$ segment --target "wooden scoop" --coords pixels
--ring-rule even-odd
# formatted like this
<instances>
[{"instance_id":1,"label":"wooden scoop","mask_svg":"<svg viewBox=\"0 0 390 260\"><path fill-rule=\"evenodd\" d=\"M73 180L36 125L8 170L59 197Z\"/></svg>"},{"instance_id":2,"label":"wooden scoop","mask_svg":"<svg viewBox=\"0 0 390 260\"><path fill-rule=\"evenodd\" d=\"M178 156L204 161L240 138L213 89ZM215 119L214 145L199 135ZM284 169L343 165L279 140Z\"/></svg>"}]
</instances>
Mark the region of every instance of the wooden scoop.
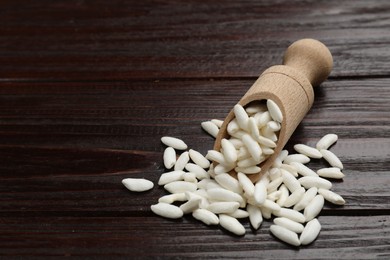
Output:
<instances>
[{"instance_id":1,"label":"wooden scoop","mask_svg":"<svg viewBox=\"0 0 390 260\"><path fill-rule=\"evenodd\" d=\"M265 70L238 103L244 107L252 102L270 99L274 101L282 111L283 117L276 147L273 154L267 160L260 164L261 169L260 173L247 175L254 183L267 171L281 151L299 124L312 106L314 99L313 87L322 83L329 75L333 66L333 61L331 53L325 45L318 41L313 39L303 39L295 42L289 46L285 53L283 60L283 65L279 65L273 66ZM216 138L214 150L220 151L221 145L221 140L228 137L227 128L228 123L235 117L232 109L225 119ZM233 169L232 175L236 174Z\"/></svg>"}]
</instances>

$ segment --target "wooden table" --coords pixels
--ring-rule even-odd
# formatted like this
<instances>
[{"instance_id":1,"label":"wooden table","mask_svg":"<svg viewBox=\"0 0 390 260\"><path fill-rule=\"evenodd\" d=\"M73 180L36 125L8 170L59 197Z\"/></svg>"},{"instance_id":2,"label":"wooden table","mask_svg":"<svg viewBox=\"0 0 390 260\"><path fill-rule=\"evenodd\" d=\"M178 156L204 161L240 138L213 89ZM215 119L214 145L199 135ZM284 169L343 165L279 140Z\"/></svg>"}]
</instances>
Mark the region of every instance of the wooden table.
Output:
<instances>
[{"instance_id":1,"label":"wooden table","mask_svg":"<svg viewBox=\"0 0 390 260\"><path fill-rule=\"evenodd\" d=\"M109 258L115 256L134 258L155 257L170 258L271 258L275 259L336 258L390 258L390 2L385 0L363 1L156 1L8 1L2 1L0 12L0 195L0 255L4 257L17 256L69 256ZM313 107L287 144L288 149L298 142L312 145L326 133L339 134L339 141L332 149L345 164L345 181L334 182L333 190L341 194L348 202L343 208L326 204L319 218L322 225L321 234L313 244L296 249L278 241L269 234L270 221L265 221L257 232L252 229L247 220L242 220L247 231L244 237L233 236L217 227L208 227L188 216L176 221L164 219L153 214L149 207L166 192L160 186L141 194L130 193L120 182L127 177L145 177L155 182L164 171L160 138L165 135L180 137L193 148L205 154L213 146L213 139L200 128L200 122L214 118L222 119L264 69L280 62L285 48L295 40L308 37L319 39L329 47L334 57L334 68L329 79L316 90L316 99ZM315 161L313 168L326 165Z\"/></svg>"}]
</instances>

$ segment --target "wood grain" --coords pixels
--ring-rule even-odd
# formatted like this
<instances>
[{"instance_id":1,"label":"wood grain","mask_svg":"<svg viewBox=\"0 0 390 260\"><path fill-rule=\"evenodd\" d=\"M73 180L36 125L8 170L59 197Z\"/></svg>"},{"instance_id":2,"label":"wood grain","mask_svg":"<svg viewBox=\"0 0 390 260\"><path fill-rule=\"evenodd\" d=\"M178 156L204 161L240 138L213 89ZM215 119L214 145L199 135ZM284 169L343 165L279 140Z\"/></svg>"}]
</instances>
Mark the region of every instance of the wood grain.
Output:
<instances>
[{"instance_id":1,"label":"wood grain","mask_svg":"<svg viewBox=\"0 0 390 260\"><path fill-rule=\"evenodd\" d=\"M125 189L120 182L124 177L146 177L157 183L160 174L165 172L162 161L163 146L159 139L165 135L177 136L184 139L188 145L204 154L213 147L214 139L201 130L200 122L213 118L222 118L253 82L249 80L192 81L142 81L116 83L112 87L110 83L5 83L0 91L1 140L0 155L6 161L0 165L2 202L0 213L4 216L19 216L29 214L40 216L47 214L58 216L62 214L72 216L97 214L103 216L118 214L126 216L144 214L151 215L149 206L166 192L160 187L144 194L132 194ZM293 153L293 144L302 143L313 145L325 134L333 132L339 135L339 141L332 149L344 162L346 178L344 182L334 182L334 190L346 198L348 204L343 207L326 206L323 214L366 215L366 211L390 210L390 195L388 187L390 148L389 134L390 90L386 80L329 80L319 88L313 106L286 146ZM328 166L323 161L314 160L310 165L315 169Z\"/></svg>"},{"instance_id":2,"label":"wood grain","mask_svg":"<svg viewBox=\"0 0 390 260\"><path fill-rule=\"evenodd\" d=\"M283 52L288 45L301 38L315 38L325 43L336 58L332 77L371 76L387 76L390 71L388 64L390 58L388 48L390 37L388 23L390 16L390 3L386 0L364 1L314 1L226 1L222 4L216 0L203 3L194 0L181 3L174 1L79 1L75 0L58 3L46 0L33 3L22 1L15 2L9 0L3 2L0 33L0 79L5 80L109 80L142 78L201 77L258 77L261 72L271 65L281 64Z\"/></svg>"},{"instance_id":3,"label":"wood grain","mask_svg":"<svg viewBox=\"0 0 390 260\"><path fill-rule=\"evenodd\" d=\"M141 1L78 1L16 1L4 0L0 11L0 257L74 256L81 258L205 258L374 259L389 259L390 173L390 66L389 32L390 4L387 0L307 1L186 1L159 0ZM344 162L346 178L334 183L333 190L341 194L348 203L343 207L326 204L319 217L323 228L317 241L308 246L296 249L278 241L269 234L270 222L266 221L258 232L253 232L247 221L243 221L247 233L245 237L235 237L216 227L206 227L189 216L177 221L166 220L151 213L149 206L166 192L160 187L138 195L130 192L119 182L126 177L146 177L156 182L163 171L161 136L168 135L182 138L194 149L205 154L213 145L213 139L201 129L200 122L214 118L223 119L233 106L267 67L281 63L285 48L295 40L308 37L319 39L329 47L334 58L334 68L328 80L315 90L314 105L285 146L291 151L295 143L314 145L319 138L330 132L338 134L340 140L331 149ZM327 166L324 162L314 161L309 164L315 169Z\"/></svg>"},{"instance_id":4,"label":"wood grain","mask_svg":"<svg viewBox=\"0 0 390 260\"><path fill-rule=\"evenodd\" d=\"M7 218L0 222L0 247L2 256L72 256L76 257L97 256L102 258L126 256L130 255L138 259L147 257L209 259L216 258L285 258L302 259L335 258L339 259L364 258L388 258L390 250L388 233L390 232L389 216L368 216L364 217L348 216L343 217L327 216L320 217L322 228L320 235L313 244L297 249L281 242L276 240L269 232L270 223L266 220L259 231L253 232L248 224L244 224L247 232L244 237L238 237L216 227L209 227L202 224L191 217L186 217L179 221L173 221L160 218L130 217L91 217L87 218L67 217L58 217L44 218L40 217L26 218Z\"/></svg>"}]
</instances>

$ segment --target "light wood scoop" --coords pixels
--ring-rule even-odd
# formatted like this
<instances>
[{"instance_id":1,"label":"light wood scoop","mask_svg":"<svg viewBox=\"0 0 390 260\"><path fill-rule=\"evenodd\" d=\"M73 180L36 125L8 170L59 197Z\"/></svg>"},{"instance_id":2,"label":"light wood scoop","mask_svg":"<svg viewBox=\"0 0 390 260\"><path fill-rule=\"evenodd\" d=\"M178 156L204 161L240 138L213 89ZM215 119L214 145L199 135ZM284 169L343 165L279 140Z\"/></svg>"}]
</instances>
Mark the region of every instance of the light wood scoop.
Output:
<instances>
[{"instance_id":1,"label":"light wood scoop","mask_svg":"<svg viewBox=\"0 0 390 260\"><path fill-rule=\"evenodd\" d=\"M314 92L312 86L316 86L320 84L327 78L331 71L333 66L333 61L331 53L323 43L313 39L301 39L289 46L285 53L283 60L283 65L279 65L273 66L264 71L238 103L245 107L251 102L271 99L278 105L282 112L283 118L276 147L273 154L267 160L260 164L261 169L260 173L247 175L254 183L267 171L281 151L299 124L312 106L314 99ZM221 146L221 140L228 137L227 128L228 123L235 117L232 109L225 119L216 138L214 149L219 151ZM236 175L233 169L231 174Z\"/></svg>"}]
</instances>

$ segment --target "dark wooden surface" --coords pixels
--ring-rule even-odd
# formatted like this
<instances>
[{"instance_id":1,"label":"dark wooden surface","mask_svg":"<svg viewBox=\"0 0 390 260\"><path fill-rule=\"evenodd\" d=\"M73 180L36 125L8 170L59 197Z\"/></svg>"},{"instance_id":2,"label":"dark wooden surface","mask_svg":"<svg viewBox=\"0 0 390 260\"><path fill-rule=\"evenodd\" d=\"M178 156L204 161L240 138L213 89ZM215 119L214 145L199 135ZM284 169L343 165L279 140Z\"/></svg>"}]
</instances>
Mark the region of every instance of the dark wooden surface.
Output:
<instances>
[{"instance_id":1,"label":"dark wooden surface","mask_svg":"<svg viewBox=\"0 0 390 260\"><path fill-rule=\"evenodd\" d=\"M0 256L70 256L107 258L117 256L140 258L146 257L195 258L270 258L277 259L342 258L390 259L390 2L385 0L361 1L120 1L1 1L0 17ZM318 38L330 48L336 62L330 78L317 89L315 104L286 146L291 149L295 143L313 144L325 134L331 132L339 135L339 141L332 149L345 164L345 180L334 184L334 190L346 198L347 204L343 208L326 204L319 218L323 228L319 237L313 244L297 249L275 240L269 233L270 222L264 222L262 228L255 233L244 220L247 233L244 237L235 237L216 227L209 228L188 216L174 222L153 215L148 207L166 192L159 187L142 194L132 194L122 186L121 179L128 177L146 177L156 182L163 171L161 135L181 137L193 148L204 153L213 146L213 140L200 129L200 122L213 118L222 119L265 68L280 63L284 49L295 40L307 37ZM314 162L310 165L316 169L324 164Z\"/></svg>"}]
</instances>

